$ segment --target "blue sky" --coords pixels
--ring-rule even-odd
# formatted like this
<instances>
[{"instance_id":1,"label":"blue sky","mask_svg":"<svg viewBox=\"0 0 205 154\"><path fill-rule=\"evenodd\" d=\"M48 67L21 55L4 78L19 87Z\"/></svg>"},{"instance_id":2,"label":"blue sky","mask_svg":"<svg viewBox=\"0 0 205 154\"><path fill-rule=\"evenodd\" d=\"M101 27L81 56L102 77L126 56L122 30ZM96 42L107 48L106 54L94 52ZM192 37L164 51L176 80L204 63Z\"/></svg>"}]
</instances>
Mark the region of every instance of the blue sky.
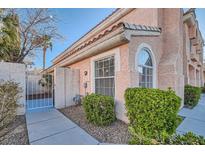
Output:
<instances>
[{"instance_id":1,"label":"blue sky","mask_svg":"<svg viewBox=\"0 0 205 154\"><path fill-rule=\"evenodd\" d=\"M94 9L90 9L86 8L88 9L52 9L52 11L60 20L58 23L58 27L59 33L65 37L64 41L60 40L55 40L53 43L53 50L51 51L48 49L46 57L46 67L50 66L52 64L51 60L55 58L56 56L62 52L68 47L75 41L77 40L83 35L107 16L115 10L115 9L108 8L110 9L100 9L102 8ZM199 24L203 36L205 39L205 9L196 9L196 13ZM35 61L35 66L38 67L42 67L42 54L39 53L36 58Z\"/></svg>"},{"instance_id":2,"label":"blue sky","mask_svg":"<svg viewBox=\"0 0 205 154\"><path fill-rule=\"evenodd\" d=\"M51 52L48 48L46 58L46 65L47 67L53 64L51 61L53 59L67 48L74 42L87 32L102 20L114 11L116 9L104 9L98 8L100 9L52 9L52 12L59 18L58 27L59 33L66 38L62 41L63 40L57 40L53 42L53 48ZM35 66L38 67L42 67L42 54L38 54L35 61Z\"/></svg>"}]
</instances>

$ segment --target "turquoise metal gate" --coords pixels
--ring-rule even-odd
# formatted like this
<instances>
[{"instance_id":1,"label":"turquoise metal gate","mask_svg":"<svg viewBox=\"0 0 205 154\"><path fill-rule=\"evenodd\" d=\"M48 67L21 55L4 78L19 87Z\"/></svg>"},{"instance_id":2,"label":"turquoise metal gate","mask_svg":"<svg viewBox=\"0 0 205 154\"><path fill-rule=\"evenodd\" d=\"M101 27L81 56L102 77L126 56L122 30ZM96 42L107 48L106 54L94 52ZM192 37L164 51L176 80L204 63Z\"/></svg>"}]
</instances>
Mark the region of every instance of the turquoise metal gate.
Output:
<instances>
[{"instance_id":1,"label":"turquoise metal gate","mask_svg":"<svg viewBox=\"0 0 205 154\"><path fill-rule=\"evenodd\" d=\"M27 71L26 78L26 106L27 112L32 111L36 111L40 109L51 108L54 106L53 87L53 76L49 74L42 74L37 71Z\"/></svg>"}]
</instances>

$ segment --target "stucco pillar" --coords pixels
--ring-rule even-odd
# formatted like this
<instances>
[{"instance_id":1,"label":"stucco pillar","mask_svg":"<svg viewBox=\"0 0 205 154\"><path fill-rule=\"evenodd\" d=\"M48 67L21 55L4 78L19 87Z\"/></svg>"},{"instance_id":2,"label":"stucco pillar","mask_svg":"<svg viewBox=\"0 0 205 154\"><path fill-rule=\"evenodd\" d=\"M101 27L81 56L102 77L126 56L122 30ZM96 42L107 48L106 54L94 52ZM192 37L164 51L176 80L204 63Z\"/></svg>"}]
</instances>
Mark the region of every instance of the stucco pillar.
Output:
<instances>
[{"instance_id":1,"label":"stucco pillar","mask_svg":"<svg viewBox=\"0 0 205 154\"><path fill-rule=\"evenodd\" d=\"M65 68L57 67L59 68L54 68L54 91L55 101L54 101L56 109L57 108L61 108L65 107L65 85L64 87L65 83Z\"/></svg>"},{"instance_id":2,"label":"stucco pillar","mask_svg":"<svg viewBox=\"0 0 205 154\"><path fill-rule=\"evenodd\" d=\"M115 60L120 62L117 64L121 66L116 70L115 85L115 109L117 118L123 121L128 123L128 118L126 114L127 113L125 105L125 101L124 97L125 91L129 86L130 88L130 82L131 84L130 78L130 74L131 72L129 66L129 49L127 44L120 46L119 56Z\"/></svg>"},{"instance_id":3,"label":"stucco pillar","mask_svg":"<svg viewBox=\"0 0 205 154\"><path fill-rule=\"evenodd\" d=\"M164 9L163 12L163 26L162 30L163 46L163 54L160 60L159 66L158 69L158 84L160 89L168 89L169 87L175 90L176 94L182 98L183 101L184 95L184 85L183 64L183 21L182 16L183 18L183 14L182 10L178 9ZM182 105L180 106L183 106L183 102L182 100Z\"/></svg>"},{"instance_id":4,"label":"stucco pillar","mask_svg":"<svg viewBox=\"0 0 205 154\"><path fill-rule=\"evenodd\" d=\"M66 68L64 67L58 67L54 68L54 87L55 97L55 101L54 103L56 108L63 108L69 106L74 105L73 98L75 95L79 94L79 70Z\"/></svg>"}]
</instances>

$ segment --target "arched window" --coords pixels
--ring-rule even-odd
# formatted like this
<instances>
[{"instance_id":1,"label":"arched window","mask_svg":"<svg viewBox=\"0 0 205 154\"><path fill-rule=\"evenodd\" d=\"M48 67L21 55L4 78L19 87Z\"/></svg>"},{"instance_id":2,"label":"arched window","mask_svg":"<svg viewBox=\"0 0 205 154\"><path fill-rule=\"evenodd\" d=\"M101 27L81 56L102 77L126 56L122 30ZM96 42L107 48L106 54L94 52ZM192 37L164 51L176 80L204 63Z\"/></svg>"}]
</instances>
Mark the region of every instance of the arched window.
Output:
<instances>
[{"instance_id":1,"label":"arched window","mask_svg":"<svg viewBox=\"0 0 205 154\"><path fill-rule=\"evenodd\" d=\"M152 88L153 88L153 63L152 58L150 54L150 50L147 48L143 48L139 51L138 55L137 60L139 76L139 87Z\"/></svg>"}]
</instances>

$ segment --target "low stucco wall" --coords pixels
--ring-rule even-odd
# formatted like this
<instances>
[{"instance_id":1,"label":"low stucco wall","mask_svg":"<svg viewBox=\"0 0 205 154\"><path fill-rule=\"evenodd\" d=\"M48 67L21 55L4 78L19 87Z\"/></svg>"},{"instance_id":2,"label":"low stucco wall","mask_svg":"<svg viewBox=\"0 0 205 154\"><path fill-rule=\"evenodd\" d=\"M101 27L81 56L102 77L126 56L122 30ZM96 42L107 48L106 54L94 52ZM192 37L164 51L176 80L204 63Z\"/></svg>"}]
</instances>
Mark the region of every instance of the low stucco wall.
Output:
<instances>
[{"instance_id":1,"label":"low stucco wall","mask_svg":"<svg viewBox=\"0 0 205 154\"><path fill-rule=\"evenodd\" d=\"M18 104L21 106L17 108L17 115L21 115L25 114L25 96L26 89L25 72L25 65L23 64L16 63L0 62L0 80L8 81L11 80L15 82L19 83L19 85L22 89L21 97L18 102Z\"/></svg>"}]
</instances>

